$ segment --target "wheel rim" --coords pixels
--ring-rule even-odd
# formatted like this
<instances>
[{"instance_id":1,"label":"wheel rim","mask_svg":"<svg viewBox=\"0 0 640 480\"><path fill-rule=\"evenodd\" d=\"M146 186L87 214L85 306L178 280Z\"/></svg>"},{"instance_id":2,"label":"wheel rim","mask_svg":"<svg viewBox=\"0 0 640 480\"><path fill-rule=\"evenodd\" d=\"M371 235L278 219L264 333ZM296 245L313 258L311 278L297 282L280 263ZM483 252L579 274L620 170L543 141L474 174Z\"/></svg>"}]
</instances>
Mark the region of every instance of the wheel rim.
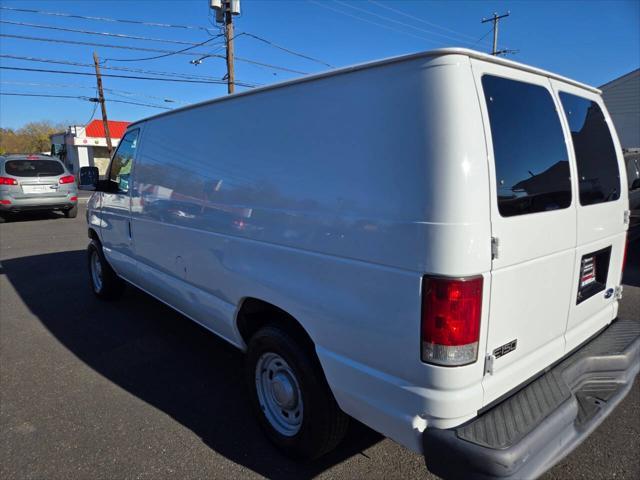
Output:
<instances>
[{"instance_id":1,"label":"wheel rim","mask_svg":"<svg viewBox=\"0 0 640 480\"><path fill-rule=\"evenodd\" d=\"M262 355L256 365L255 380L258 399L265 416L273 428L283 435L288 436L293 436L300 430L303 416L303 399L297 379L292 369L282 357L274 353L269 352Z\"/></svg>"},{"instance_id":2,"label":"wheel rim","mask_svg":"<svg viewBox=\"0 0 640 480\"><path fill-rule=\"evenodd\" d=\"M91 257L91 273L94 289L96 292L100 292L102 288L103 281L102 276L102 265L98 253L95 251L93 251Z\"/></svg>"}]
</instances>

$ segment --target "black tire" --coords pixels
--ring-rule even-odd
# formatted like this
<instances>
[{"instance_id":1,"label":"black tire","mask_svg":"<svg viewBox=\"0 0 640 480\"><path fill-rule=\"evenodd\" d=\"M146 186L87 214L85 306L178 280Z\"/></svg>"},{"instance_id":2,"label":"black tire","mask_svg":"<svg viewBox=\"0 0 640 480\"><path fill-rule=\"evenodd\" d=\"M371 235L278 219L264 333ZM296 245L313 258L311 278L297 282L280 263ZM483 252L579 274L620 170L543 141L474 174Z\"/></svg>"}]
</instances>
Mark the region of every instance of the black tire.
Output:
<instances>
[{"instance_id":1,"label":"black tire","mask_svg":"<svg viewBox=\"0 0 640 480\"><path fill-rule=\"evenodd\" d=\"M66 218L75 218L77 217L78 209L77 205L75 205L69 209L64 211L64 214Z\"/></svg>"},{"instance_id":2,"label":"black tire","mask_svg":"<svg viewBox=\"0 0 640 480\"><path fill-rule=\"evenodd\" d=\"M117 276L105 258L100 243L93 239L87 248L87 256L89 272L89 280L92 291L97 297L103 300L114 300L120 297L124 291L125 287L125 282ZM101 268L99 275L100 284L97 284L94 275L94 255Z\"/></svg>"},{"instance_id":3,"label":"black tire","mask_svg":"<svg viewBox=\"0 0 640 480\"><path fill-rule=\"evenodd\" d=\"M6 221L6 219L4 215L2 214L0 214L0 224L5 223Z\"/></svg>"},{"instance_id":4,"label":"black tire","mask_svg":"<svg viewBox=\"0 0 640 480\"><path fill-rule=\"evenodd\" d=\"M270 324L260 329L250 340L246 362L246 379L250 393L252 407L261 426L269 439L282 451L287 455L299 459L315 459L333 450L343 438L348 428L349 418L339 407L328 385L312 346L308 346L306 342L275 324ZM299 386L302 399L302 421L296 434L284 435L275 428L265 413L266 408L259 398L256 377L256 369L263 355L273 353L284 359L292 371Z\"/></svg>"}]
</instances>

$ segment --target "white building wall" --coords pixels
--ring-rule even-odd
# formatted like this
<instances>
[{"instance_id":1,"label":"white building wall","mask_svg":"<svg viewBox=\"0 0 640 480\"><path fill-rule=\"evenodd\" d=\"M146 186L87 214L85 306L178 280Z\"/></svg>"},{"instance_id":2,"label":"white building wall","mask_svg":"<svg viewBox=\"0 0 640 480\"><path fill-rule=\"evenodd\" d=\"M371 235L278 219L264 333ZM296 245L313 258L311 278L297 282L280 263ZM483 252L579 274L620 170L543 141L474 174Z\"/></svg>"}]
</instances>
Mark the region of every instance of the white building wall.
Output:
<instances>
[{"instance_id":1,"label":"white building wall","mask_svg":"<svg viewBox=\"0 0 640 480\"><path fill-rule=\"evenodd\" d=\"M76 146L78 157L78 161L79 167L89 166L93 166L91 161L91 164L88 149L88 147L82 146Z\"/></svg>"},{"instance_id":2,"label":"white building wall","mask_svg":"<svg viewBox=\"0 0 640 480\"><path fill-rule=\"evenodd\" d=\"M57 144L65 144L67 152L66 165L75 175L79 175L79 168L86 166L94 166L98 167L101 175L105 175L110 160L107 148L106 138L86 137L86 132L84 127L80 126L70 126L65 133L55 134L50 136L51 142ZM112 145L114 149L118 146L120 138L112 138Z\"/></svg>"},{"instance_id":3,"label":"white building wall","mask_svg":"<svg viewBox=\"0 0 640 480\"><path fill-rule=\"evenodd\" d=\"M603 92L603 98L612 118L623 148L640 148L640 69L629 73L600 87Z\"/></svg>"}]
</instances>

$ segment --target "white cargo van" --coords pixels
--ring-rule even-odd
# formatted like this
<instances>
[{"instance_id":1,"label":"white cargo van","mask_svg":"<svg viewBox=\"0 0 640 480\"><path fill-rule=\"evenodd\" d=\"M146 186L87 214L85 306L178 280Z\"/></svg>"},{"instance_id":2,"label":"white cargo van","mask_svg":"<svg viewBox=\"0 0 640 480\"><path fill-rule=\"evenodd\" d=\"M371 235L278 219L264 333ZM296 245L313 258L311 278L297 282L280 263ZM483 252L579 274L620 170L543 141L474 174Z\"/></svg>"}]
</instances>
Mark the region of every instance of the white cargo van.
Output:
<instances>
[{"instance_id":1,"label":"white cargo van","mask_svg":"<svg viewBox=\"0 0 640 480\"><path fill-rule=\"evenodd\" d=\"M92 168L81 171L83 188L96 190L88 205L90 278L95 294L109 300L119 295L126 280L247 352L247 384L257 416L270 440L289 453L302 458L316 458L339 444L350 416L425 456L428 468L441 476L534 477L558 461L586 437L627 394L640 367L640 323L635 319L617 319L628 218L628 189L622 151L598 89L535 68L468 50L447 49L393 58L293 80L157 115L130 125L112 159L108 179L100 181Z\"/></svg>"}]
</instances>

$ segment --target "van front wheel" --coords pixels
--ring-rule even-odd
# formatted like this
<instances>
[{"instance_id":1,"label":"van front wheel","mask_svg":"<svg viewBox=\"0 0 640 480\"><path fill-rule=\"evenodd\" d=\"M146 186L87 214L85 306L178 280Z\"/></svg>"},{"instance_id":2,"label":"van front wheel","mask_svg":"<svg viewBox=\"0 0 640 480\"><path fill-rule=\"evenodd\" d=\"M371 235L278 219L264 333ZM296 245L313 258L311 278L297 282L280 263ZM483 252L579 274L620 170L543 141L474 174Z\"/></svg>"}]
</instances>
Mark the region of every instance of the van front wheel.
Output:
<instances>
[{"instance_id":1,"label":"van front wheel","mask_svg":"<svg viewBox=\"0 0 640 480\"><path fill-rule=\"evenodd\" d=\"M93 239L87 248L90 285L95 295L104 300L112 300L116 299L122 295L125 285L123 280L118 277L106 260L102 251L101 245Z\"/></svg>"},{"instance_id":2,"label":"van front wheel","mask_svg":"<svg viewBox=\"0 0 640 480\"><path fill-rule=\"evenodd\" d=\"M340 410L327 384L315 353L306 348L285 330L275 325L268 325L257 332L249 342L246 371L248 387L251 393L252 406L264 431L269 439L286 454L299 459L315 459L334 449L342 439L348 427L348 416Z\"/></svg>"}]
</instances>

